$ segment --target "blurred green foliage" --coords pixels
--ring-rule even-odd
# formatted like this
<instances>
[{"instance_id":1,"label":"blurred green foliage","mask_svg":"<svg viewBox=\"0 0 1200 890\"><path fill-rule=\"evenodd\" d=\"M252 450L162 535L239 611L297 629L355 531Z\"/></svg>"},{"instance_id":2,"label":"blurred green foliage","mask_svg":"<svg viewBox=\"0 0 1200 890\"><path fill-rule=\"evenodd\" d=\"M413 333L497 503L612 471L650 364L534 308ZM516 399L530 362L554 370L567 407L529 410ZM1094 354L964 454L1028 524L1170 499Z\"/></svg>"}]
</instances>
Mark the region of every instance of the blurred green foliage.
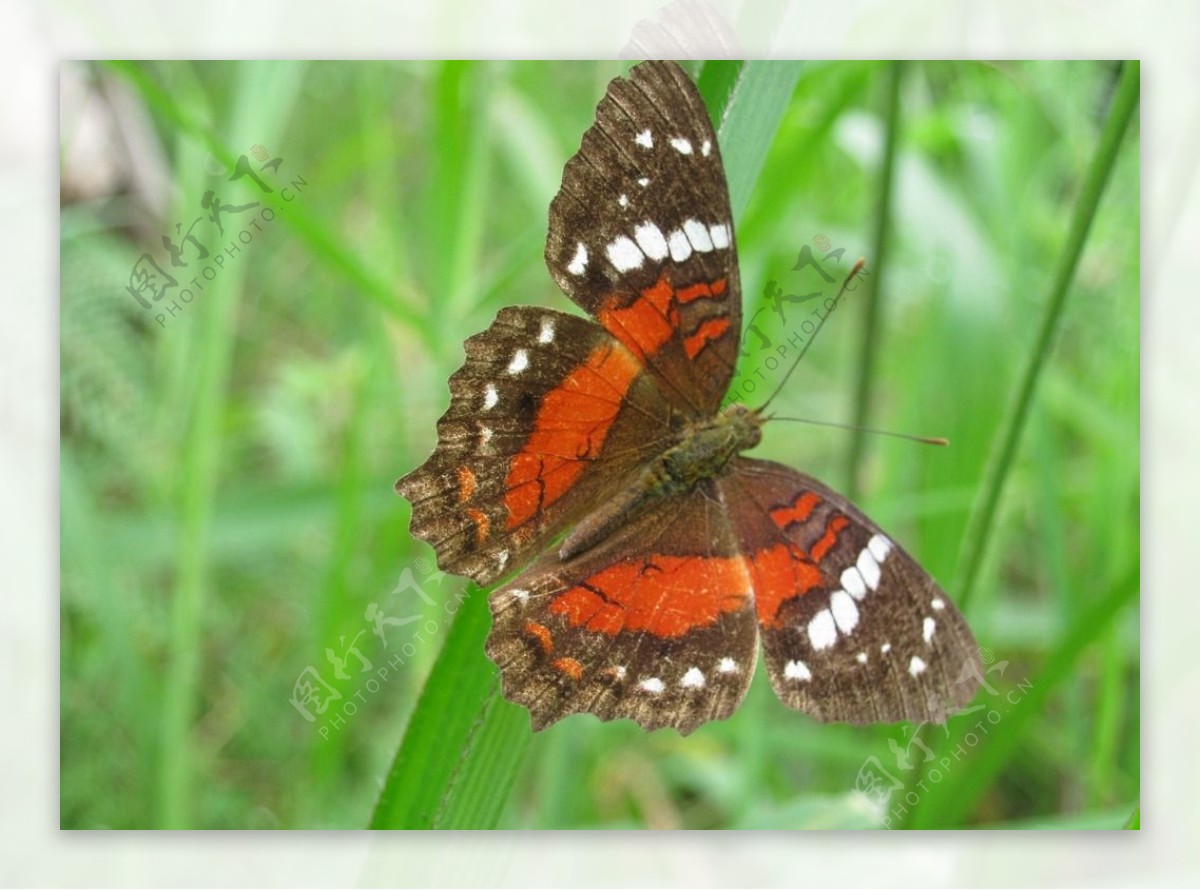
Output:
<instances>
[{"instance_id":1,"label":"blurred green foliage","mask_svg":"<svg viewBox=\"0 0 1200 890\"><path fill-rule=\"evenodd\" d=\"M432 575L432 553L407 535L409 507L390 486L429 453L464 339L510 302L567 307L541 263L547 206L616 63L130 63L71 69L117 108L122 148L139 161L108 191L68 196L70 164L86 135L83 117L64 114L61 267L61 822L64 827L360 827L368 823L393 754L466 588L458 579ZM939 728L822 726L781 706L760 674L738 714L686 738L575 716L530 739L488 802L500 827L879 827L889 814L854 789L885 768L907 794L937 802L891 818L891 825L1118 828L1128 822L1139 793L1139 141L1136 125L1126 138L1097 213L990 538L967 618L996 661L978 711ZM950 438L948 450L868 439L860 472L861 504L947 584L954 576L984 466L1050 289L1075 204L1117 83L1118 63L927 63L907 64L901 87L886 266L876 269L880 298L870 424ZM743 289L750 317L771 280L791 291L812 281L792 269L801 248L823 234L850 261L869 252L884 141L884 63L807 64L737 227ZM833 316L778 403L781 413L833 420L852 417L862 312L852 300ZM187 286L161 243L199 216L208 190L229 206L262 205L195 228L223 265L174 316L140 307L126 287L143 252ZM845 432L780 424L758 451L845 486ZM309 667L341 698L310 722L292 702ZM256 144L282 163L259 173L272 193L228 176ZM483 651L462 668L466 685L492 682ZM373 635L370 603L383 615L418 619ZM776 342L791 329L768 308L759 319ZM952 757L935 781L922 746ZM431 601L400 587L407 569ZM340 680L326 654L346 659Z\"/></svg>"}]
</instances>

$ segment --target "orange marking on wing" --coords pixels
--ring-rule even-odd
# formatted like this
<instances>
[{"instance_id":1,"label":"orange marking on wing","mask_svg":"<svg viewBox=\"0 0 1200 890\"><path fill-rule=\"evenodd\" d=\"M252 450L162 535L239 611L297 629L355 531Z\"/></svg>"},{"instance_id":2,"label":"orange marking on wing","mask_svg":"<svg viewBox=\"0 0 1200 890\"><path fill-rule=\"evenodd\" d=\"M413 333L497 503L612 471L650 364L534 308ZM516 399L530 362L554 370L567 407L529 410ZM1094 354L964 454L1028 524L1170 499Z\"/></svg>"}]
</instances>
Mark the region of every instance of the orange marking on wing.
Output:
<instances>
[{"instance_id":1,"label":"orange marking on wing","mask_svg":"<svg viewBox=\"0 0 1200 890\"><path fill-rule=\"evenodd\" d=\"M682 289L676 292L676 298L681 303L688 303L700 298L718 296L722 295L726 288L726 279L722 278L710 283L702 282Z\"/></svg>"},{"instance_id":2,"label":"orange marking on wing","mask_svg":"<svg viewBox=\"0 0 1200 890\"><path fill-rule=\"evenodd\" d=\"M820 571L797 547L781 544L758 552L747 560L750 568L757 614L759 622L766 627L777 627L777 617L780 606L787 600L803 595L821 584L822 578Z\"/></svg>"},{"instance_id":3,"label":"orange marking on wing","mask_svg":"<svg viewBox=\"0 0 1200 890\"><path fill-rule=\"evenodd\" d=\"M826 554L837 542L838 535L842 529L849 525L849 518L842 516L835 516L829 523L823 536L811 547L810 554L813 562L820 563Z\"/></svg>"},{"instance_id":4,"label":"orange marking on wing","mask_svg":"<svg viewBox=\"0 0 1200 890\"><path fill-rule=\"evenodd\" d=\"M785 529L793 523L802 522L808 519L814 509L821 501L820 496L810 491L804 491L791 505L774 509L770 514L773 520L779 528Z\"/></svg>"},{"instance_id":5,"label":"orange marking on wing","mask_svg":"<svg viewBox=\"0 0 1200 890\"><path fill-rule=\"evenodd\" d=\"M482 545L487 541L490 531L490 519L485 513L477 509L472 508L465 511L476 527L475 532L476 541L478 545Z\"/></svg>"},{"instance_id":6,"label":"orange marking on wing","mask_svg":"<svg viewBox=\"0 0 1200 890\"><path fill-rule=\"evenodd\" d=\"M577 660L567 657L562 657L557 659L552 663L552 667L571 678L572 680L579 681L582 677L583 669L581 664Z\"/></svg>"},{"instance_id":7,"label":"orange marking on wing","mask_svg":"<svg viewBox=\"0 0 1200 890\"><path fill-rule=\"evenodd\" d=\"M526 635L534 637L539 644L544 654L548 655L552 653L554 648L552 637L550 630L543 625L533 622L529 622L524 625L523 630Z\"/></svg>"},{"instance_id":8,"label":"orange marking on wing","mask_svg":"<svg viewBox=\"0 0 1200 890\"><path fill-rule=\"evenodd\" d=\"M665 278L659 278L655 284L641 291L640 297L626 307L607 307L600 310L598 317L602 325L636 355L641 359L654 354L670 339L677 324L677 311L673 304L675 293Z\"/></svg>"},{"instance_id":9,"label":"orange marking on wing","mask_svg":"<svg viewBox=\"0 0 1200 890\"><path fill-rule=\"evenodd\" d=\"M707 344L721 336L730 326L730 320L726 317L708 319L698 328L696 332L686 339L684 343L685 350L689 358L694 359Z\"/></svg>"},{"instance_id":10,"label":"orange marking on wing","mask_svg":"<svg viewBox=\"0 0 1200 890\"><path fill-rule=\"evenodd\" d=\"M559 499L573 486L589 460L596 459L621 407L621 402L641 367L626 351L598 346L586 360L543 398L534 423L534 431L521 452L514 459L507 476L505 502L508 513L507 525L510 530L522 524Z\"/></svg>"},{"instance_id":11,"label":"orange marking on wing","mask_svg":"<svg viewBox=\"0 0 1200 890\"><path fill-rule=\"evenodd\" d=\"M457 474L459 485L459 502L463 503L469 500L474 494L477 487L477 480L475 475L469 467L465 466L461 466L457 468Z\"/></svg>"},{"instance_id":12,"label":"orange marking on wing","mask_svg":"<svg viewBox=\"0 0 1200 890\"><path fill-rule=\"evenodd\" d=\"M727 289L727 280L723 278L710 283L701 282L676 291L665 277L660 277L653 285L641 291L637 299L626 306L611 305L601 309L597 315L603 326L640 359L655 355L673 336L679 325L678 306L702 298L720 296ZM704 346L702 339L693 348L692 358ZM615 294L609 299L615 303L626 295Z\"/></svg>"},{"instance_id":13,"label":"orange marking on wing","mask_svg":"<svg viewBox=\"0 0 1200 890\"><path fill-rule=\"evenodd\" d=\"M723 614L737 611L745 605L750 580L742 557L696 557L658 556L650 562L623 562L607 567L586 580L586 586L576 586L558 595L550 605L551 612L562 616L573 626L584 626L591 631L613 635L623 631L645 631L661 638L676 638L695 628L712 625Z\"/></svg>"}]
</instances>

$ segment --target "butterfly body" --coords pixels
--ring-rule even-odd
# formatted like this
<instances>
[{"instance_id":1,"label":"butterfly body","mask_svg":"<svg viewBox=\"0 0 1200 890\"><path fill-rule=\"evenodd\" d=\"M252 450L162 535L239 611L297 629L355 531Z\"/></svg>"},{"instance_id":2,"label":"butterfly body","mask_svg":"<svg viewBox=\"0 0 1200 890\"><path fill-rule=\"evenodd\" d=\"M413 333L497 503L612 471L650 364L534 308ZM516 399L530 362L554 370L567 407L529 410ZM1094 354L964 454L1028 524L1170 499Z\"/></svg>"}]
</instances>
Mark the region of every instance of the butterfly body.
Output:
<instances>
[{"instance_id":1,"label":"butterfly body","mask_svg":"<svg viewBox=\"0 0 1200 890\"><path fill-rule=\"evenodd\" d=\"M685 428L678 443L670 447L643 469L633 483L612 500L602 504L584 519L564 540L559 550L559 559L566 560L589 548L664 500L692 491L702 481L714 478L724 471L736 454L753 447L761 441L762 420L759 413L739 404L735 404L711 418L705 418Z\"/></svg>"},{"instance_id":2,"label":"butterfly body","mask_svg":"<svg viewBox=\"0 0 1200 890\"><path fill-rule=\"evenodd\" d=\"M412 533L434 545L441 568L487 584L510 577L488 597L494 621L486 652L500 668L505 696L527 708L538 730L573 712L634 719L647 730L670 725L683 733L733 712L748 689L762 644L772 685L782 701L819 719L855 722L941 720L971 697L979 679L978 654L969 628L940 588L898 544L836 491L786 466L742 455L761 441L762 411L736 404L721 409L738 355L741 297L731 213L716 137L695 86L674 63L647 62L610 86L551 206L545 258L553 278L595 321L543 308L507 307L487 330L466 341L466 362L450 379L451 405L438 424L439 446L427 461L396 484L413 503Z\"/></svg>"}]
</instances>

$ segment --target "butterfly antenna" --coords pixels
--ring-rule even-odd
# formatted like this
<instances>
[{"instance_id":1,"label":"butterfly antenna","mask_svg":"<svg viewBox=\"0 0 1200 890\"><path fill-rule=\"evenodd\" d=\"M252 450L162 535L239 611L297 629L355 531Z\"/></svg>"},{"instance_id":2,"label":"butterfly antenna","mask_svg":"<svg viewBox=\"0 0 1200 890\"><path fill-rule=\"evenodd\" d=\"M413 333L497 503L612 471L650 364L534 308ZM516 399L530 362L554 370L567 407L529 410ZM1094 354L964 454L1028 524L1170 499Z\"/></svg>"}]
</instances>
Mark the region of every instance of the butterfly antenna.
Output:
<instances>
[{"instance_id":1,"label":"butterfly antenna","mask_svg":"<svg viewBox=\"0 0 1200 890\"><path fill-rule=\"evenodd\" d=\"M787 371L777 387L762 406L756 409L757 413L765 411L773 399L782 391L788 380L805 355L828 318L832 313L832 309L822 316L817 326L792 365ZM865 259L860 257L853 266L843 283L834 301L834 309L846 291L849 284L865 266Z\"/></svg>"},{"instance_id":2,"label":"butterfly antenna","mask_svg":"<svg viewBox=\"0 0 1200 890\"><path fill-rule=\"evenodd\" d=\"M780 417L772 415L769 419L774 420L787 421L857 431L873 434L900 438L924 444L939 446L949 446L949 440L943 437L933 437L921 436L836 422L794 417Z\"/></svg>"}]
</instances>

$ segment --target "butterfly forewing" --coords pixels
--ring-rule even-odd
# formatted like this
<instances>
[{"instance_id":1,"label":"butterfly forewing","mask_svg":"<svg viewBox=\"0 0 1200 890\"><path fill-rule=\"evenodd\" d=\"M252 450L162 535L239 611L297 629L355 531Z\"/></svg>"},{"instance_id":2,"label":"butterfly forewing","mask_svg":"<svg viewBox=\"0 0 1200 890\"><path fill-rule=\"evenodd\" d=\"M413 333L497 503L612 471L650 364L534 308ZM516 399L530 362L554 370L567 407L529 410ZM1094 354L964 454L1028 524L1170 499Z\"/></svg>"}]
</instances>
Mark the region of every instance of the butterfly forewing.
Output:
<instances>
[{"instance_id":1,"label":"butterfly forewing","mask_svg":"<svg viewBox=\"0 0 1200 890\"><path fill-rule=\"evenodd\" d=\"M702 417L717 408L732 376L740 331L740 291L729 199L717 139L700 96L686 74L674 63L648 62L633 68L630 78L613 80L598 107L594 125L585 133L579 152L566 163L561 189L550 206L546 259L550 272L565 293L650 366L663 384L664 395L681 410Z\"/></svg>"},{"instance_id":2,"label":"butterfly forewing","mask_svg":"<svg viewBox=\"0 0 1200 890\"><path fill-rule=\"evenodd\" d=\"M397 482L396 489L413 502L412 533L435 547L440 568L487 584L517 568L545 548L547 541L625 483L630 473L661 450L670 432L670 410L640 362L595 323L553 310L511 306L502 310L491 327L465 342L466 362L450 379L451 405L438 424L438 446L426 463Z\"/></svg>"}]
</instances>

